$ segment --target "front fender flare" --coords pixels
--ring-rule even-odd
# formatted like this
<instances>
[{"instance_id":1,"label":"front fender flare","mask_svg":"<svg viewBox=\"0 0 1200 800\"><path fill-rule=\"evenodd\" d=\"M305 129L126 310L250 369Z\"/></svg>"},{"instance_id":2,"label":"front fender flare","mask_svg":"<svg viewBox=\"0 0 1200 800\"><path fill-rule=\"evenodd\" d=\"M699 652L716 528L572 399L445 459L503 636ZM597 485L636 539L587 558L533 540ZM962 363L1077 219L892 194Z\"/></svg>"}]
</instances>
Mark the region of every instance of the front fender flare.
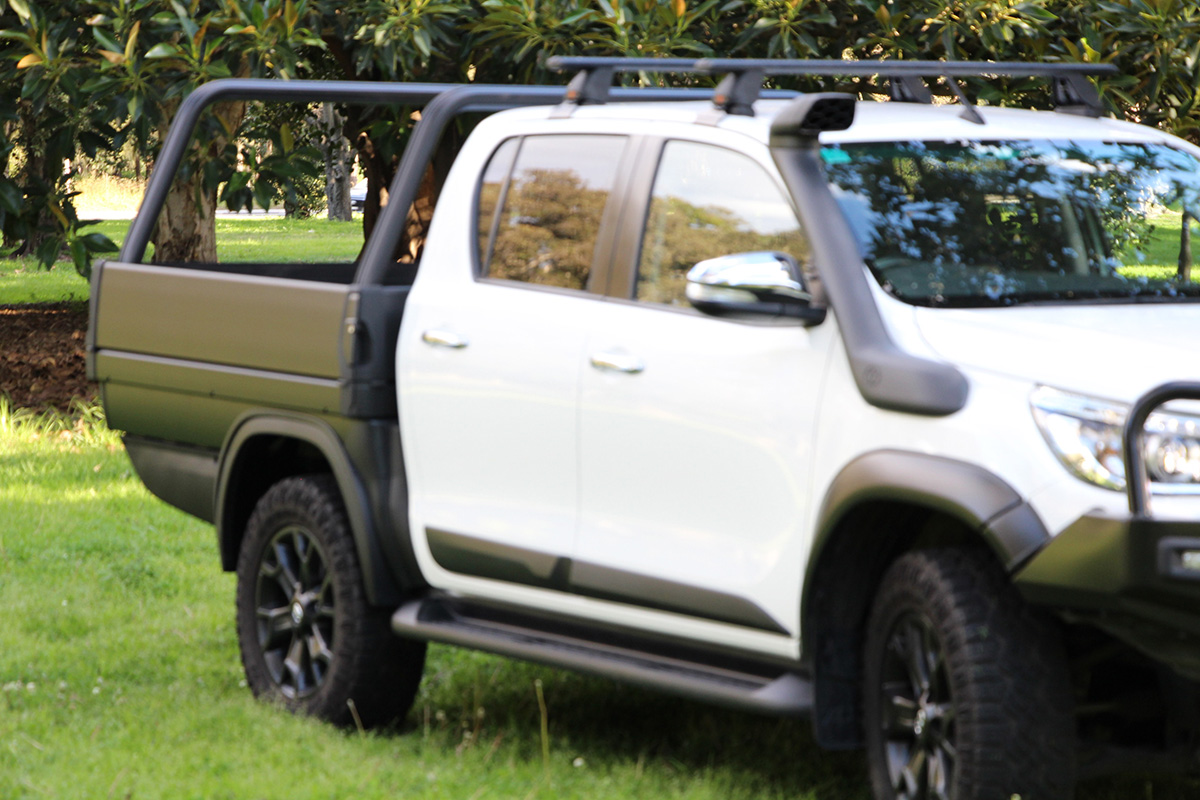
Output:
<instances>
[{"instance_id":1,"label":"front fender flare","mask_svg":"<svg viewBox=\"0 0 1200 800\"><path fill-rule=\"evenodd\" d=\"M827 489L817 520L816 532L806 571L804 602L806 607L823 554L839 525L854 508L871 501L890 501L925 507L938 511L958 520L981 536L1007 570L1015 570L1052 538L1035 512L1007 482L980 466L940 456L897 450L877 450L858 456L839 472Z\"/></svg>"}]
</instances>

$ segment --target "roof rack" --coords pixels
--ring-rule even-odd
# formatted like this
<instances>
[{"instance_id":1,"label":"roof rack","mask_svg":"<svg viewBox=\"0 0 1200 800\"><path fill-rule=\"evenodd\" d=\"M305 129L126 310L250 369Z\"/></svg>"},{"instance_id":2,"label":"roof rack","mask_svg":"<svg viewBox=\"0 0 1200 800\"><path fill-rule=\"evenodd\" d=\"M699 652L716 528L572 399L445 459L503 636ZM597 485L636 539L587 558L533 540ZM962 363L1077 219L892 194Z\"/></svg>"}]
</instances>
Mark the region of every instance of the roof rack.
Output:
<instances>
[{"instance_id":1,"label":"roof rack","mask_svg":"<svg viewBox=\"0 0 1200 800\"><path fill-rule=\"evenodd\" d=\"M963 77L1044 77L1050 79L1055 107L1068 112L1099 116L1105 111L1098 90L1086 77L1117 74L1118 70L1110 64L1048 63L903 60L865 61L831 60L722 59L578 57L555 56L547 60L547 67L558 72L577 71L568 86L565 103L578 105L607 102L614 72L643 71L696 73L723 76L714 93L713 104L725 113L752 116L752 103L762 94L762 81L768 75L801 75L847 77L882 77L889 80L893 99L910 102L932 102L932 94L923 79L944 78L964 106L964 117L976 122L984 121L955 79Z\"/></svg>"}]
</instances>

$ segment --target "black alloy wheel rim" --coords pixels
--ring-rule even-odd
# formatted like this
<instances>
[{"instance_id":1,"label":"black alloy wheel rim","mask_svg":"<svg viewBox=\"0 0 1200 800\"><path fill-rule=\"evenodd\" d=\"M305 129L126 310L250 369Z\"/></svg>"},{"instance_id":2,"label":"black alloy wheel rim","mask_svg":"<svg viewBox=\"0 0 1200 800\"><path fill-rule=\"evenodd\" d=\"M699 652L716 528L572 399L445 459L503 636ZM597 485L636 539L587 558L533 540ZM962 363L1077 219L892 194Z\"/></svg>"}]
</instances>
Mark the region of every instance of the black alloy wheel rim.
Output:
<instances>
[{"instance_id":1,"label":"black alloy wheel rim","mask_svg":"<svg viewBox=\"0 0 1200 800\"><path fill-rule=\"evenodd\" d=\"M953 782L956 757L956 714L943 647L931 621L924 615L909 611L902 614L896 619L887 637L882 666L880 691L884 754L891 788L897 800L948 800Z\"/></svg>"},{"instance_id":2,"label":"black alloy wheel rim","mask_svg":"<svg viewBox=\"0 0 1200 800\"><path fill-rule=\"evenodd\" d=\"M259 568L256 589L256 608L258 641L271 677L285 698L296 699L310 695L319 688L327 676L333 657L334 598L332 577L329 572L325 555L311 534L301 526L289 526L279 531L264 549Z\"/></svg>"}]
</instances>

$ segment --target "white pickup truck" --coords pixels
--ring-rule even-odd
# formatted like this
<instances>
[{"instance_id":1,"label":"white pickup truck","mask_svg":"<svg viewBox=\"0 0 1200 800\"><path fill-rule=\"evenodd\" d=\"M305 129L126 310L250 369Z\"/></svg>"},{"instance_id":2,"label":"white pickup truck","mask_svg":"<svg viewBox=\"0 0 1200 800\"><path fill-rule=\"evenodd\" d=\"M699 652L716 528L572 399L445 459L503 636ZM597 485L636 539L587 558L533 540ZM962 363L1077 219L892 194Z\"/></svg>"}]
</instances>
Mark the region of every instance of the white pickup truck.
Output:
<instances>
[{"instance_id":1,"label":"white pickup truck","mask_svg":"<svg viewBox=\"0 0 1200 800\"><path fill-rule=\"evenodd\" d=\"M764 713L811 715L818 742L833 748L865 747L877 798L1069 798L1078 775L1121 763L1121 755L1196 761L1200 628L1200 292L1191 278L1191 227L1200 211L1200 149L1159 131L1103 116L1089 67L1074 65L561 59L576 75L568 88L224 81L203 86L183 105L120 257L95 269L88 365L143 482L163 500L216 525L223 567L238 571L237 628L248 683L256 694L338 723L384 723L408 712L423 668L425 641L446 642L569 667ZM355 264L156 263L144 257L151 229L200 113L212 101L250 98L426 105L372 236ZM500 110L476 125L446 179L419 259L395 257L401 228L442 130L461 112ZM759 94L764 74L881 75L895 102L858 101L846 94ZM1056 107L1037 111L972 105L957 80L987 75L1045 78ZM724 75L716 91L611 88L614 71L668 69ZM924 78L943 79L961 103L932 103Z\"/></svg>"}]
</instances>

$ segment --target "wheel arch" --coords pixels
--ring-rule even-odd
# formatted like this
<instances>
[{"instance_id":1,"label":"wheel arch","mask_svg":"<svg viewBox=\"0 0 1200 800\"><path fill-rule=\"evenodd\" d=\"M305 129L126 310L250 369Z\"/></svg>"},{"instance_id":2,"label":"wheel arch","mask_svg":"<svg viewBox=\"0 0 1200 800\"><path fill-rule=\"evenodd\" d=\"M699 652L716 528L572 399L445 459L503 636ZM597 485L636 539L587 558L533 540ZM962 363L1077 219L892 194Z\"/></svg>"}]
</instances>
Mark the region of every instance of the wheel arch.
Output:
<instances>
[{"instance_id":1,"label":"wheel arch","mask_svg":"<svg viewBox=\"0 0 1200 800\"><path fill-rule=\"evenodd\" d=\"M817 520L816 533L806 570L801 612L803 661L815 680L814 726L818 741L829 748L861 747L860 670L863 627L882 575L896 558L914 549L943 546L973 547L988 551L1009 574L1051 538L1039 518L1015 489L997 475L976 465L939 456L895 450L879 450L859 456L843 468L826 491Z\"/></svg>"},{"instance_id":2,"label":"wheel arch","mask_svg":"<svg viewBox=\"0 0 1200 800\"><path fill-rule=\"evenodd\" d=\"M236 568L245 526L258 500L272 485L285 478L303 474L326 473L333 477L345 507L363 574L363 582L368 601L373 605L398 603L401 596L400 587L387 569L380 543L376 515L361 477L337 432L322 420L272 411L268 413L248 413L236 422L227 436L218 461L215 506L215 521L223 569L230 571Z\"/></svg>"}]
</instances>

